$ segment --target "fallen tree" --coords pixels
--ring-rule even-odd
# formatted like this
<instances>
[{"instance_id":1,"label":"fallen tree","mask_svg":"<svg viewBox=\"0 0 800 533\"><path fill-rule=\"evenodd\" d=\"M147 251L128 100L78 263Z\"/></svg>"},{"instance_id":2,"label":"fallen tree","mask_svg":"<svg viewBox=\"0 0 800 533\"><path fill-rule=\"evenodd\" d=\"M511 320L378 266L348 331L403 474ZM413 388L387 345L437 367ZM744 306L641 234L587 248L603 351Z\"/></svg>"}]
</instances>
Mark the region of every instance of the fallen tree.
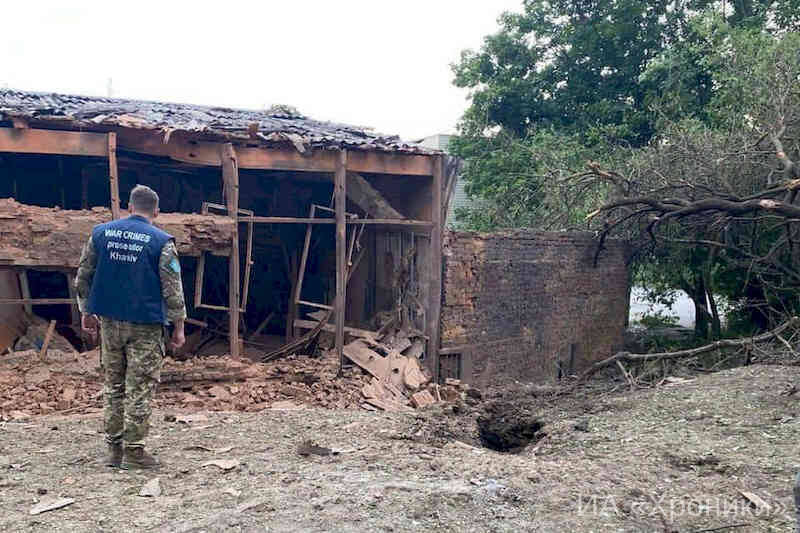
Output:
<instances>
[{"instance_id":1,"label":"fallen tree","mask_svg":"<svg viewBox=\"0 0 800 533\"><path fill-rule=\"evenodd\" d=\"M94 208L90 210L73 211L22 204L12 199L0 199L0 265L32 267L77 268L82 248L95 225L111 220L111 211L105 208ZM174 235L180 255L197 256L206 251L216 255L229 256L234 222L228 217L211 215L164 213L157 218L156 225Z\"/></svg>"},{"instance_id":2,"label":"fallen tree","mask_svg":"<svg viewBox=\"0 0 800 533\"><path fill-rule=\"evenodd\" d=\"M688 358L715 351L728 348L741 348L779 339L786 343L780 335L796 326L800 325L800 317L794 317L774 329L756 336L737 339L723 339L695 348L669 352L634 354L623 351L593 364L581 374L573 385L573 388L582 383L601 370L618 363L629 362L641 363Z\"/></svg>"},{"instance_id":3,"label":"fallen tree","mask_svg":"<svg viewBox=\"0 0 800 533\"><path fill-rule=\"evenodd\" d=\"M615 150L603 163L589 162L583 170L558 181L572 206L593 205L585 221L599 235L598 255L606 238L624 238L631 244L638 283L653 290L654 296L669 299L669 291L682 290L694 301L697 338L721 338L723 313L718 302L721 295L733 304L740 334L760 333L772 329L800 312L800 97L795 85L800 77L800 38L795 34L778 36L734 32L717 53L719 83L705 116L686 116L664 121L650 143L643 148Z\"/></svg>"}]
</instances>

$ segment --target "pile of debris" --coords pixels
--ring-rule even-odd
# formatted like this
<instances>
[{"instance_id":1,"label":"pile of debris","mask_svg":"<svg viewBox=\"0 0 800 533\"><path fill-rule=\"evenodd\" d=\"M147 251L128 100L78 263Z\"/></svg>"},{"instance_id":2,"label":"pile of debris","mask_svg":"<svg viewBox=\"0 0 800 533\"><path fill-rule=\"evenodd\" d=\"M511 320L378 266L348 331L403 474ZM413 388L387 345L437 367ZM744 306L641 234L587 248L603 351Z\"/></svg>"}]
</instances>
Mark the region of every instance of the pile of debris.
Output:
<instances>
[{"instance_id":1,"label":"pile of debris","mask_svg":"<svg viewBox=\"0 0 800 533\"><path fill-rule=\"evenodd\" d=\"M345 371L343 377L338 377L338 363L332 353L326 353L324 357L316 358L303 355L292 355L280 360L266 363L255 363L247 359L233 360L229 356L199 357L178 361L169 358L165 360L156 404L165 409L258 411L273 408L291 409L313 407L337 409L358 408L360 401L360 391L366 379L362 372L356 369Z\"/></svg>"},{"instance_id":2,"label":"pile of debris","mask_svg":"<svg viewBox=\"0 0 800 533\"><path fill-rule=\"evenodd\" d=\"M24 418L35 415L62 413L66 414L91 406L99 405L101 398L102 380L96 369L99 363L97 351L82 354L72 351L48 350L45 358L40 358L40 350L25 350L0 358L0 420Z\"/></svg>"},{"instance_id":3,"label":"pile of debris","mask_svg":"<svg viewBox=\"0 0 800 533\"><path fill-rule=\"evenodd\" d=\"M344 346L343 354L371 377L370 381L361 390L364 400L361 407L372 410L403 411L413 408L422 408L441 401L455 401L462 396L455 383L443 386L432 384L430 375L420 363L420 357L424 354L425 338L421 332L405 327L390 333L384 333L390 322L374 335L366 334Z\"/></svg>"},{"instance_id":4,"label":"pile of debris","mask_svg":"<svg viewBox=\"0 0 800 533\"><path fill-rule=\"evenodd\" d=\"M247 353L251 358L234 359L225 354L226 342L206 345L209 352L222 355L200 356L185 354L186 359L165 358L154 406L165 410L194 411L212 410L253 412L273 408L289 409L315 407L334 409L357 409L407 411L437 403L456 402L473 391L456 381L450 380L444 385L435 385L418 357L424 354L425 337L409 327L389 331L392 325L388 322L376 332L348 329L349 342L343 351L347 359L340 373L340 362L333 349L321 349L318 357L298 353L261 363L259 353ZM15 419L44 414L67 414L79 412L98 412L102 407L102 389L103 379L99 350L79 352L45 320L30 315L26 330L0 359L0 420ZM319 345L328 345L329 332L325 331Z\"/></svg>"}]
</instances>

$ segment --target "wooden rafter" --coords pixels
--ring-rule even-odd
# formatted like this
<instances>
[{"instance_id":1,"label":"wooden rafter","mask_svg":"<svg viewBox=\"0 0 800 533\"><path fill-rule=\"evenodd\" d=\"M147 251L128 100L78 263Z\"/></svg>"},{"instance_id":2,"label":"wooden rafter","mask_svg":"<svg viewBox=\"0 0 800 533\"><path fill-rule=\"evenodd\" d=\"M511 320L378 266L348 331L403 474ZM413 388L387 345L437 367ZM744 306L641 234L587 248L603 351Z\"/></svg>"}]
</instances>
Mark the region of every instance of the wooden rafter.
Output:
<instances>
[{"instance_id":1,"label":"wooden rafter","mask_svg":"<svg viewBox=\"0 0 800 533\"><path fill-rule=\"evenodd\" d=\"M9 152L66 155L108 157L108 139L106 134L98 133L12 128L0 128L0 152Z\"/></svg>"},{"instance_id":2,"label":"wooden rafter","mask_svg":"<svg viewBox=\"0 0 800 533\"><path fill-rule=\"evenodd\" d=\"M0 152L10 152L108 157L107 135L103 133L34 129L0 128ZM116 131L118 150L140 153L153 156L167 157L177 161L203 166L222 166L218 142L191 141L172 136L167 144L163 142L163 138L159 133L120 129ZM293 148L263 147L244 147L236 147L239 168L252 169L334 173L336 171L338 151L316 150L307 154L301 154ZM403 175L430 176L432 172L432 157L424 155L413 155L382 152L350 151L348 169L355 172Z\"/></svg>"}]
</instances>

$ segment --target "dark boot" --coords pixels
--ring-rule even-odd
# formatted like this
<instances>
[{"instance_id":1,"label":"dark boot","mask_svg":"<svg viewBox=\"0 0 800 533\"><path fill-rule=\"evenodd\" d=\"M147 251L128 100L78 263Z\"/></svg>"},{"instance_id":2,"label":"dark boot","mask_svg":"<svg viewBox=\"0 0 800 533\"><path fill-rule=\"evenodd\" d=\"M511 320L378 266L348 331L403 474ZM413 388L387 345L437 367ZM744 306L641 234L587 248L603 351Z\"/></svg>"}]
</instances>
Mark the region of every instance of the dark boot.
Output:
<instances>
[{"instance_id":1,"label":"dark boot","mask_svg":"<svg viewBox=\"0 0 800 533\"><path fill-rule=\"evenodd\" d=\"M153 457L144 451L144 447L126 447L123 460L121 466L124 469L152 469L160 466L159 462Z\"/></svg>"},{"instance_id":2,"label":"dark boot","mask_svg":"<svg viewBox=\"0 0 800 533\"><path fill-rule=\"evenodd\" d=\"M105 464L111 467L119 467L121 463L123 455L123 447L121 443L108 443L108 452Z\"/></svg>"}]
</instances>

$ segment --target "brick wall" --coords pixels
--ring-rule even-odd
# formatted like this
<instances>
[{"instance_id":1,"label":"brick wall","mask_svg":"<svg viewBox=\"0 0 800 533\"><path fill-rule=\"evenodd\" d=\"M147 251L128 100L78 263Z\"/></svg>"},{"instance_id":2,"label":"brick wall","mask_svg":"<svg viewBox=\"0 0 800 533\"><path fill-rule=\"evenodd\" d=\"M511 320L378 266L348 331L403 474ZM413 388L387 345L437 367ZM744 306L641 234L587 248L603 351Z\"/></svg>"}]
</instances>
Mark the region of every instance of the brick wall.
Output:
<instances>
[{"instance_id":1,"label":"brick wall","mask_svg":"<svg viewBox=\"0 0 800 533\"><path fill-rule=\"evenodd\" d=\"M612 354L621 344L628 304L628 275L625 246L619 242L607 242L595 268L593 264L597 243L588 232L530 232L516 231L490 234L467 232L449 232L445 235L442 319L442 372L445 377L460 373L460 378L482 386L513 380L539 382L556 379L559 372L579 371L589 363Z\"/></svg>"}]
</instances>

